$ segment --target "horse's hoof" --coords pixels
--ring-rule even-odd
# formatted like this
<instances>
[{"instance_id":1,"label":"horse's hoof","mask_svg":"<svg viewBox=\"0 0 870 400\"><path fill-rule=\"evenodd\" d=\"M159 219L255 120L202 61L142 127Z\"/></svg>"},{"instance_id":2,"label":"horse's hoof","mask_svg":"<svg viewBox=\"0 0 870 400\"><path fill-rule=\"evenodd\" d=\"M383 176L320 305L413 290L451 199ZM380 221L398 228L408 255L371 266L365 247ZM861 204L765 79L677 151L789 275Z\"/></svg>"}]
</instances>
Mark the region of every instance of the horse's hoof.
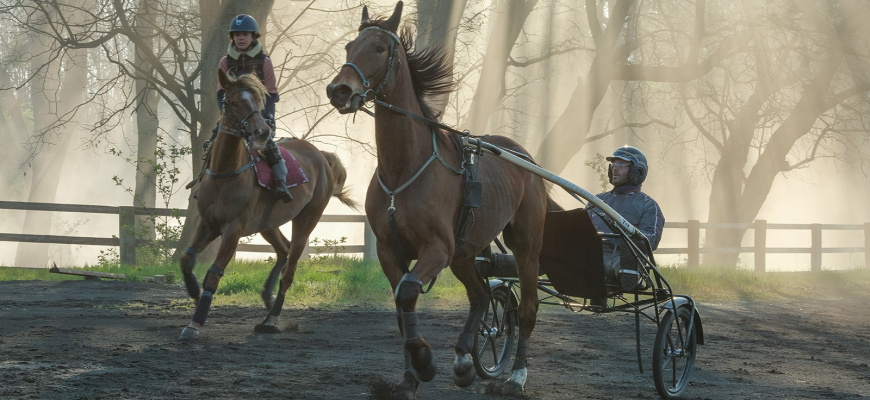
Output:
<instances>
[{"instance_id":1,"label":"horse's hoof","mask_svg":"<svg viewBox=\"0 0 870 400\"><path fill-rule=\"evenodd\" d=\"M417 374L417 379L422 382L428 382L433 379L437 371L435 357L434 359L432 348L423 338L415 338L407 341L405 345L406 349L411 355L412 366Z\"/></svg>"},{"instance_id":2,"label":"horse's hoof","mask_svg":"<svg viewBox=\"0 0 870 400\"><path fill-rule=\"evenodd\" d=\"M282 333L280 329L274 325L264 324L257 324L254 329L255 333L272 334Z\"/></svg>"},{"instance_id":3,"label":"horse's hoof","mask_svg":"<svg viewBox=\"0 0 870 400\"><path fill-rule=\"evenodd\" d=\"M510 378L506 381L503 387L505 394L517 396L520 396L524 394L524 385L527 379L527 368L522 368L512 371Z\"/></svg>"},{"instance_id":4,"label":"horse's hoof","mask_svg":"<svg viewBox=\"0 0 870 400\"><path fill-rule=\"evenodd\" d=\"M470 354L461 355L457 354L454 363L454 382L459 387L466 387L472 384L476 377L476 372L473 366L473 361Z\"/></svg>"},{"instance_id":5,"label":"horse's hoof","mask_svg":"<svg viewBox=\"0 0 870 400\"><path fill-rule=\"evenodd\" d=\"M185 327L179 337L179 339L185 340L189 340L196 339L199 337L199 332L197 328L192 327L188 326L189 327Z\"/></svg>"}]
</instances>

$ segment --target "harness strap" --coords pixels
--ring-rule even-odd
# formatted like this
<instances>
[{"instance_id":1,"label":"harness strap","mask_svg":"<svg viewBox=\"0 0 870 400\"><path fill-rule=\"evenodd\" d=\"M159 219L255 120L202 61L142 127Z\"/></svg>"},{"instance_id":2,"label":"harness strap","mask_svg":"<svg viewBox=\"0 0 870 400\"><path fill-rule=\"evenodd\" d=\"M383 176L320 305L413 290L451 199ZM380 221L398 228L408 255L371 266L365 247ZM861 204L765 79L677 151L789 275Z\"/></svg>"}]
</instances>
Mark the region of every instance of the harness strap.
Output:
<instances>
[{"instance_id":1,"label":"harness strap","mask_svg":"<svg viewBox=\"0 0 870 400\"><path fill-rule=\"evenodd\" d=\"M438 152L436 131L432 127L432 133L433 153L416 172L411 178L394 190L388 189L384 183L379 172L376 174L380 185L382 189L390 198L390 205L388 208L388 219L391 237L393 242L396 255L403 273L409 273L409 264L405 258L400 241L395 216L395 196L413 183L432 162L433 160L437 159L449 170L458 174L463 174L465 170L464 165L464 159L459 171L448 164ZM426 290L421 293L427 293L434 284L435 278Z\"/></svg>"},{"instance_id":2,"label":"harness strap","mask_svg":"<svg viewBox=\"0 0 870 400\"><path fill-rule=\"evenodd\" d=\"M251 161L250 161L238 169L232 172L226 173L216 173L212 171L207 167L205 168L205 172L207 175L216 179L225 179L240 175L242 173L254 165L253 155Z\"/></svg>"}]
</instances>

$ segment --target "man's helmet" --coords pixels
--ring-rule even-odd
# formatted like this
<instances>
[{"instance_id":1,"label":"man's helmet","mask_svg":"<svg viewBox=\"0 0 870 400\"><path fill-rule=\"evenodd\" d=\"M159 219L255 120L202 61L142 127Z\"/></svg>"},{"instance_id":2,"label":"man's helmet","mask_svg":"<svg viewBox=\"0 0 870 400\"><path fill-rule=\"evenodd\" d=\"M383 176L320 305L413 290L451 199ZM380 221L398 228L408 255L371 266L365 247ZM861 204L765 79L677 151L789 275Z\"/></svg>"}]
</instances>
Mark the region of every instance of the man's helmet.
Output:
<instances>
[{"instance_id":1,"label":"man's helmet","mask_svg":"<svg viewBox=\"0 0 870 400\"><path fill-rule=\"evenodd\" d=\"M259 30L258 25L255 19L249 15L241 14L232 19L229 28L229 33L231 37L233 32L251 32L255 39L259 37Z\"/></svg>"},{"instance_id":2,"label":"man's helmet","mask_svg":"<svg viewBox=\"0 0 870 400\"><path fill-rule=\"evenodd\" d=\"M611 162L618 159L631 162L632 164L629 171L628 180L628 184L633 185L640 185L646 178L648 171L648 164L645 155L637 148L629 146L624 146L615 150L612 156L606 157L606 160ZM608 167L608 177L612 184L612 170Z\"/></svg>"}]
</instances>

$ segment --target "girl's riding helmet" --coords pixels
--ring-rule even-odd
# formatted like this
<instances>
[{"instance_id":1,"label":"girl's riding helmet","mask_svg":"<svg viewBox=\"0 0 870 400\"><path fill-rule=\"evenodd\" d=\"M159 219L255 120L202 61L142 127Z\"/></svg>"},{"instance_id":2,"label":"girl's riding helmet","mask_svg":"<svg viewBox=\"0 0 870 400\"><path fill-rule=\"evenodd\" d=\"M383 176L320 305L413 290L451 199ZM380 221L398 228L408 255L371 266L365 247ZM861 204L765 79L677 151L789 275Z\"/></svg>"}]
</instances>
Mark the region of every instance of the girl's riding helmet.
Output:
<instances>
[{"instance_id":1,"label":"girl's riding helmet","mask_svg":"<svg viewBox=\"0 0 870 400\"><path fill-rule=\"evenodd\" d=\"M260 36L259 31L258 25L255 19L249 15L242 14L237 16L230 22L229 30L229 34L231 37L233 32L251 32L255 39Z\"/></svg>"}]
</instances>

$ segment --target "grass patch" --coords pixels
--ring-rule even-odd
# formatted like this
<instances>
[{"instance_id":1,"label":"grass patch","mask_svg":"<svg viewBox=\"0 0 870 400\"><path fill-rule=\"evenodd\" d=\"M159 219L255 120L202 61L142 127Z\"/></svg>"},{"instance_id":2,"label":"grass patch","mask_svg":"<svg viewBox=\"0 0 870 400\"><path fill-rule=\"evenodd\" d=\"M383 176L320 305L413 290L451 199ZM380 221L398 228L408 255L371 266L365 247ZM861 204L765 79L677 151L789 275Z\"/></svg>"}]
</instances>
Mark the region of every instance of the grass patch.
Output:
<instances>
[{"instance_id":1,"label":"grass patch","mask_svg":"<svg viewBox=\"0 0 870 400\"><path fill-rule=\"evenodd\" d=\"M870 270L865 269L842 271L763 272L759 273L752 271L727 268L701 268L693 269L664 267L659 269L672 286L674 293L690 295L697 300L751 300L811 296L821 298L836 298L856 296L864 297L870 292Z\"/></svg>"},{"instance_id":2,"label":"grass patch","mask_svg":"<svg viewBox=\"0 0 870 400\"><path fill-rule=\"evenodd\" d=\"M663 266L660 270L672 286L674 293L688 295L699 301L734 300L750 300L812 296L818 298L867 297L870 292L870 270L799 272L775 272L757 273L753 271L723 268L703 268L691 269ZM285 307L343 308L352 306L394 308L392 291L378 264L347 257L328 256L300 261L293 284L288 292ZM218 288L215 304L262 307L260 292L275 260L255 261L233 261L227 268ZM421 296L418 305L421 310L436 308L466 308L467 302L464 287L449 270L445 269L429 293ZM139 281L144 277L164 274L169 282L182 282L177 264L133 267L83 267L88 270L124 274L127 281ZM84 279L78 276L49 273L47 269L2 267L0 271L0 281L19 280L38 280L55 281ZM210 265L197 265L195 272L200 282Z\"/></svg>"}]
</instances>

